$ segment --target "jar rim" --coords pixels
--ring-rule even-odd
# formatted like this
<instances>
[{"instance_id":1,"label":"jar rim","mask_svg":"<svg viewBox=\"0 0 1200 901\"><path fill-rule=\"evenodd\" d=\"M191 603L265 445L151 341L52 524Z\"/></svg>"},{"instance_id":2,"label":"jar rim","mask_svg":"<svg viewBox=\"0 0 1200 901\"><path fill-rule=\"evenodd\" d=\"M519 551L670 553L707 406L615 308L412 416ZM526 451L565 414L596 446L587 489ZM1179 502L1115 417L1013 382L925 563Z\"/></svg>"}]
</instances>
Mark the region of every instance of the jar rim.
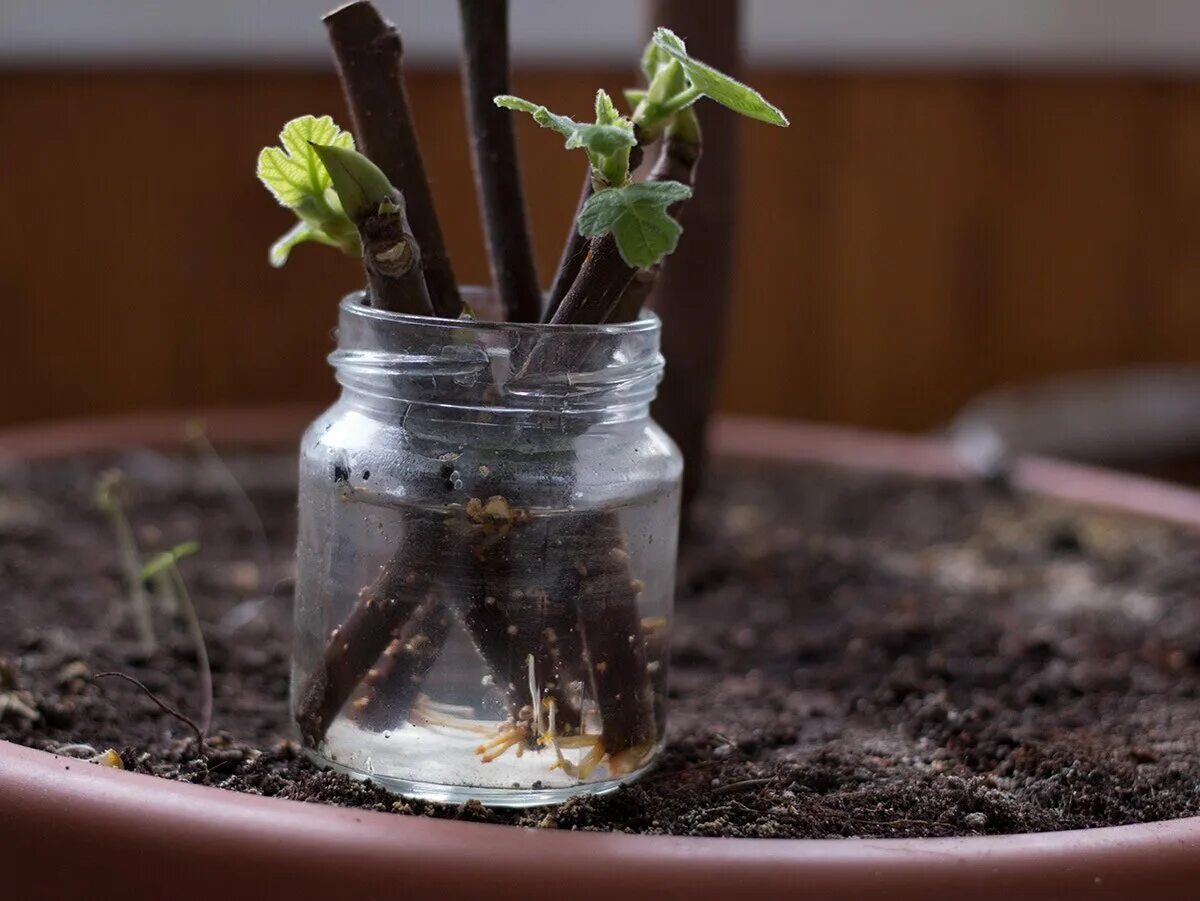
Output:
<instances>
[{"instance_id":1,"label":"jar rim","mask_svg":"<svg viewBox=\"0 0 1200 901\"><path fill-rule=\"evenodd\" d=\"M592 324L515 322L480 319L451 319L389 311L370 306L362 302L366 292L359 290L346 295L339 304L342 311L358 317L392 323L418 325L424 328L441 328L449 332L463 331L480 332L520 332L549 335L627 335L659 330L662 322L657 315L651 312L644 313L641 318L629 322ZM486 298L490 293L489 289L476 286L464 286L460 291L469 304L472 298Z\"/></svg>"}]
</instances>

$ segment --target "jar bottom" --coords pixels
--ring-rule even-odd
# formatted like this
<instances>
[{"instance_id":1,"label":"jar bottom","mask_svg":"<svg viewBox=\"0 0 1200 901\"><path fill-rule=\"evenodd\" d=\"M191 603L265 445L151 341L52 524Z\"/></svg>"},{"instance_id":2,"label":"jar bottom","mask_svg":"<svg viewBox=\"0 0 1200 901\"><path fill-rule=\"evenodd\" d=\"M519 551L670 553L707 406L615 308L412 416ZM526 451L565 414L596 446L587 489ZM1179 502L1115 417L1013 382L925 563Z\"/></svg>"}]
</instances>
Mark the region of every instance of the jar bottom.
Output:
<instances>
[{"instance_id":1,"label":"jar bottom","mask_svg":"<svg viewBox=\"0 0 1200 901\"><path fill-rule=\"evenodd\" d=\"M360 729L342 720L332 727L318 749L306 747L302 750L312 763L362 781L369 781L404 797L446 803L462 803L472 799L496 807L525 808L557 804L579 795L604 795L645 775L655 766L661 744L638 770L605 779L603 768L588 781L582 782L551 766L555 758L550 750L526 751L519 759L512 751L489 763L481 763L474 751L480 738L462 736L460 748L448 748L445 732L410 726L384 734Z\"/></svg>"}]
</instances>

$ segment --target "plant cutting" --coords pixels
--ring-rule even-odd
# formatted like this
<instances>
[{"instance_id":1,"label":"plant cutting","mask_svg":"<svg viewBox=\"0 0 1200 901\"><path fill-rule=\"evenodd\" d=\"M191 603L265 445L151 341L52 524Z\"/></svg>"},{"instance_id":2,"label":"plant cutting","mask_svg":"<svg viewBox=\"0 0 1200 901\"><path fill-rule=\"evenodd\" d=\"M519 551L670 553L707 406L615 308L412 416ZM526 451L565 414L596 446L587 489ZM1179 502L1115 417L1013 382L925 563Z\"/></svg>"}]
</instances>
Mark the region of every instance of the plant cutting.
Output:
<instances>
[{"instance_id":1,"label":"plant cutting","mask_svg":"<svg viewBox=\"0 0 1200 901\"><path fill-rule=\"evenodd\" d=\"M304 441L294 704L305 747L321 762L427 797L479 796L498 804L543 804L587 786L599 792L646 771L663 740L668 632L678 514L679 455L645 413L661 371L655 321L640 314L659 270L680 239L679 207L690 197L702 141L694 104L706 97L753 118L784 126L787 119L757 92L689 56L684 41L664 27L656 30L641 60L646 85L626 92L624 113L602 89L594 98L594 122L580 122L508 93L506 5L462 0L465 94L494 286L490 294L457 286L442 241L405 95L400 35L366 1L339 8L325 17L359 141L326 116L295 118L259 157L258 177L300 220L270 251L278 266L298 243L313 240L361 257L368 290L343 303L335 365L344 388L342 401L313 425ZM545 305L536 281L509 112L527 113L588 158L588 183L555 284ZM643 180L635 174L645 148L657 148L657 161ZM499 307L503 322L484 322L483 309ZM364 417L371 432L353 436L351 422Z\"/></svg>"}]
</instances>

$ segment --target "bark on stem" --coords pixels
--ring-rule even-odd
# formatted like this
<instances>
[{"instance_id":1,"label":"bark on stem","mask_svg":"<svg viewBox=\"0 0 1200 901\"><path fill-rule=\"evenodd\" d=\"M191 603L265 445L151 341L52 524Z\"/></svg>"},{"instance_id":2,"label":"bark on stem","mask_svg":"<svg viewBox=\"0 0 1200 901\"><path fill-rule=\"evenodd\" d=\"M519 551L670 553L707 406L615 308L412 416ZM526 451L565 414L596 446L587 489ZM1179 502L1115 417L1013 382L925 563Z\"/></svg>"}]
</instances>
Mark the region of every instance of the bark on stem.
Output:
<instances>
[{"instance_id":1,"label":"bark on stem","mask_svg":"<svg viewBox=\"0 0 1200 901\"><path fill-rule=\"evenodd\" d=\"M518 161L513 115L493 103L494 96L509 93L508 0L459 0L463 40L464 94L471 134L473 168L484 221L484 229L493 284L509 322L538 322L541 317L541 302Z\"/></svg>"},{"instance_id":2,"label":"bark on stem","mask_svg":"<svg viewBox=\"0 0 1200 901\"><path fill-rule=\"evenodd\" d=\"M434 316L434 311L421 266L422 255L406 216L403 198L393 197L392 208L370 213L356 223L362 247L363 262L368 282L372 305L389 311L420 315Z\"/></svg>"},{"instance_id":3,"label":"bark on stem","mask_svg":"<svg viewBox=\"0 0 1200 901\"><path fill-rule=\"evenodd\" d=\"M434 571L427 563L440 558L444 555L446 530L442 517L432 522L418 515L411 515L406 519L404 536L395 554L372 584L363 588L351 613L333 632L320 662L300 693L295 716L306 743L313 747L319 744L335 717L399 632L421 605L433 601Z\"/></svg>"},{"instance_id":4,"label":"bark on stem","mask_svg":"<svg viewBox=\"0 0 1200 901\"><path fill-rule=\"evenodd\" d=\"M593 245L590 241L579 233L577 223L583 208L596 189L590 165L586 172L580 196L550 293L546 309L541 320L546 323L554 322L562 303L578 280L579 275ZM630 150L629 171L633 174L640 166L645 152L640 131L635 129L639 143Z\"/></svg>"},{"instance_id":5,"label":"bark on stem","mask_svg":"<svg viewBox=\"0 0 1200 901\"><path fill-rule=\"evenodd\" d=\"M549 293L547 305L542 318L542 322L551 322L563 300L577 277L588 248L588 240L580 234L576 225L584 207L594 191L590 165L586 170L576 210L572 218L568 234Z\"/></svg>"},{"instance_id":6,"label":"bark on stem","mask_svg":"<svg viewBox=\"0 0 1200 901\"><path fill-rule=\"evenodd\" d=\"M403 50L400 35L393 26L386 22L368 0L357 0L328 13L324 18L361 152L378 166L405 197L412 231L421 249L421 263L436 315L456 319L463 308L436 214L404 86L402 60Z\"/></svg>"}]
</instances>

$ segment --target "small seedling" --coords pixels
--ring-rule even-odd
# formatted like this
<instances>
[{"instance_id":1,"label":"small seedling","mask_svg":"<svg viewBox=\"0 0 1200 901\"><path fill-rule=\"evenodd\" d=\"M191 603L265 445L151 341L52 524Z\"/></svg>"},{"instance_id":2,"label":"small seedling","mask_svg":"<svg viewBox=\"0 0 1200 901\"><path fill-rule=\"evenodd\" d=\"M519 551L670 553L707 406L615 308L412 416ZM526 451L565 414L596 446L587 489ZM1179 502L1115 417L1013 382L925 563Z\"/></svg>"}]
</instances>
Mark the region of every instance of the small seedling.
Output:
<instances>
[{"instance_id":1,"label":"small seedling","mask_svg":"<svg viewBox=\"0 0 1200 901\"><path fill-rule=\"evenodd\" d=\"M108 518L112 528L117 548L119 561L126 582L129 609L138 632L144 653L151 655L158 649L149 599L146 591L140 552L131 526L120 498L120 494L124 481L124 475L118 470L112 469L103 472L97 480L94 491L95 504Z\"/></svg>"},{"instance_id":2,"label":"small seedling","mask_svg":"<svg viewBox=\"0 0 1200 901\"><path fill-rule=\"evenodd\" d=\"M204 635L197 613L178 565L181 560L198 552L199 544L190 540L154 556L143 569L142 577L153 582L164 597L169 596L174 604L182 613L196 657L201 698L199 728L201 735L206 733L211 722L213 699L212 676Z\"/></svg>"}]
</instances>

